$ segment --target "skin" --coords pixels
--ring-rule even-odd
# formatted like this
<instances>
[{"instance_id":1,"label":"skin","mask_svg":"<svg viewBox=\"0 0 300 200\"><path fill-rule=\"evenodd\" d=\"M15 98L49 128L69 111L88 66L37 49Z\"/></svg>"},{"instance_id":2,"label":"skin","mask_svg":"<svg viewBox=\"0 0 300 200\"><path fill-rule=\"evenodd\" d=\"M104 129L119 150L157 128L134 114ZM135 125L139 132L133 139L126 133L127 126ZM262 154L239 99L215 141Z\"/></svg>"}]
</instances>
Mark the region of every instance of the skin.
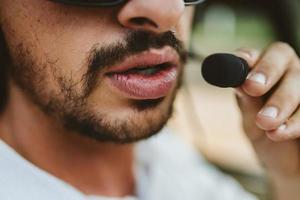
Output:
<instances>
[{"instance_id":1,"label":"skin","mask_svg":"<svg viewBox=\"0 0 300 200\"><path fill-rule=\"evenodd\" d=\"M43 111L40 104L46 101L52 97L57 97L62 103L66 98L60 91L60 85L51 69L61 76L78 82L86 71L84 63L86 55L95 44L106 45L123 39L127 30L146 30L157 34L172 30L176 33L178 39L187 42L192 13L192 8L185 8L181 0L151 0L133 0L129 1L121 7L90 9L66 6L47 1L35 0L1 0L0 5L0 16L1 28L4 34L13 62L16 66L22 57L31 58L39 75L43 72L44 77L39 76L42 88L38 88L38 84L32 84L33 93L39 97L40 105L34 101L29 91L23 90L30 85L23 86L12 77L9 83L9 98L8 103L0 119L0 137L28 160L36 165L70 184L86 194L113 196L134 195L135 184L132 166L134 161L133 150L133 144L119 144L99 142L77 134L70 133L57 118ZM300 136L299 121L300 114L297 109L300 101L299 83L300 69L299 59L291 47L283 43L275 43L261 53L248 49L239 50L236 54L246 59L253 69L251 73L260 72L266 75L267 83L263 85L249 79L237 91L238 100L243 116L245 130L256 151L259 158L268 171L273 182L275 198L293 200L298 196L299 178L299 145L295 139ZM95 113L99 112L104 113L107 121L111 124L132 119L127 125L134 134L129 136L141 136L133 122L134 120L140 129L147 130L146 120L155 125L166 120L161 116L167 116L168 109L172 103L172 97L175 93L175 88L153 109L143 112L136 112L130 104L128 99L112 91L105 82L101 82L87 100L86 109ZM260 111L269 106L276 106L279 110L279 115L275 118L265 117ZM129 19L141 16L155 23L136 24ZM261 97L279 83L277 88L266 101ZM81 94L83 88L82 84L77 84L74 90ZM287 126L285 130L278 129L284 122ZM52 68L43 63L50 63ZM32 76L32 81L37 77ZM43 65L45 70L41 70Z\"/></svg>"},{"instance_id":2,"label":"skin","mask_svg":"<svg viewBox=\"0 0 300 200\"><path fill-rule=\"evenodd\" d=\"M298 139L300 135L299 114L299 105L300 97L299 88L300 62L299 58L290 45L280 42L276 42L268 47L263 53L252 49L242 49L237 52L237 55L244 58L252 68L251 74L257 73L261 73L265 74L266 80L266 84L261 84L249 78L242 87L237 89L237 98L243 117L243 127L255 150L259 159L265 168L272 182L274 199L297 199L299 195L300 165L300 156ZM278 115L272 117L264 115L264 111L270 107L274 107L278 109Z\"/></svg>"},{"instance_id":3,"label":"skin","mask_svg":"<svg viewBox=\"0 0 300 200\"><path fill-rule=\"evenodd\" d=\"M186 8L182 0L152 1L129 1L123 6L112 8L92 8L72 7L47 1L33 0L3 0L0 6L1 27L12 59L10 68L17 72L10 78L9 87L9 99L0 120L1 139L18 151L17 152L36 165L70 184L86 194L110 196L123 196L135 194L135 184L133 170L134 157L133 152L134 145L130 143L121 145L113 142L106 142L96 141L72 132L76 132L63 126L60 114L62 109L67 109L69 105L63 103L69 97L61 92L62 88L59 80L68 80L75 86L71 89L77 94L83 94L83 85L80 81L87 71L86 56L96 44L102 47L119 41L123 43L127 30L138 30L149 31L158 34L173 30L180 41L188 41L189 29L193 8ZM119 141L132 138L147 137L154 133L149 132L150 128L166 123L176 90L175 85L158 105L153 108L139 111L132 105L132 101L123 95L111 89L110 85L103 79L102 71L99 75L100 82L95 86L93 91L86 99L86 103L81 108L93 115L99 121L104 120L109 127L115 127L122 122L130 133L124 136ZM42 109L51 98L65 106L54 108L54 114L49 114ZM136 24L130 20L137 17L143 17L154 23ZM170 12L165 12L166 8ZM179 66L180 70L184 66Z\"/></svg>"}]
</instances>

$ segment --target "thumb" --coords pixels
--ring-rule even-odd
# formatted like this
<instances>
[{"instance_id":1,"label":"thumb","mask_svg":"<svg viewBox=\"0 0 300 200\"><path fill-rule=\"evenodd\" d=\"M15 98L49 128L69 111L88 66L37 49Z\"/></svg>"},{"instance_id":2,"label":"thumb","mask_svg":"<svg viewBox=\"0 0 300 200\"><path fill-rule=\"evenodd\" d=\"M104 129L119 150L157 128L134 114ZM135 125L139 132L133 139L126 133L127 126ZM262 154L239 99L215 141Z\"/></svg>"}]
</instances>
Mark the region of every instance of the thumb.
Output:
<instances>
[{"instance_id":1,"label":"thumb","mask_svg":"<svg viewBox=\"0 0 300 200\"><path fill-rule=\"evenodd\" d=\"M238 49L234 51L234 55L244 59L248 64L250 68L253 68L255 65L259 60L260 56L260 52L258 50L245 48L242 48Z\"/></svg>"},{"instance_id":2,"label":"thumb","mask_svg":"<svg viewBox=\"0 0 300 200\"><path fill-rule=\"evenodd\" d=\"M252 97L246 94L241 88L237 88L236 91L236 96L237 102L241 112L242 118L243 127L246 134L251 141L256 141L260 139L261 137L265 136L265 132L257 127L256 122L256 118L258 113L262 107L263 106L263 102L261 98L257 97Z\"/></svg>"},{"instance_id":3,"label":"thumb","mask_svg":"<svg viewBox=\"0 0 300 200\"><path fill-rule=\"evenodd\" d=\"M264 131L260 129L256 126L256 118L258 113L262 107L263 105L263 101L258 97L253 97L249 96L241 87L236 89L236 98L241 112L243 123L243 127L247 135L251 141L255 141L265 135ZM248 64L250 68L253 68L257 62L258 62L260 57L260 53L258 50L246 48L240 48L235 51L234 54L239 57L243 58Z\"/></svg>"}]
</instances>

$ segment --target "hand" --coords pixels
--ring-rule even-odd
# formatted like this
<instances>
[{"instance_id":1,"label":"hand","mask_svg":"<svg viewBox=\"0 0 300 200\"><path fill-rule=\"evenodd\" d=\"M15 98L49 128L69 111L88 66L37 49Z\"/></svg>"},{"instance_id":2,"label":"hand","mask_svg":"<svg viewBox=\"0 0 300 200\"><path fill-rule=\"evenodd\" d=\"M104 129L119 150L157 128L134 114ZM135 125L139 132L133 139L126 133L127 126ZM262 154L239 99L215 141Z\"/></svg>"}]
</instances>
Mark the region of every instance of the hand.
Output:
<instances>
[{"instance_id":1,"label":"hand","mask_svg":"<svg viewBox=\"0 0 300 200\"><path fill-rule=\"evenodd\" d=\"M252 69L246 81L242 87L237 89L237 96L238 102L243 118L243 127L255 150L260 160L265 167L274 182L274 185L277 192L276 195L278 199L297 199L300 195L299 187L300 189L300 144L299 140L300 136L300 62L299 58L291 47L287 44L278 42L273 44L262 53L248 49L242 49L237 52L237 56L244 58L249 64Z\"/></svg>"}]
</instances>

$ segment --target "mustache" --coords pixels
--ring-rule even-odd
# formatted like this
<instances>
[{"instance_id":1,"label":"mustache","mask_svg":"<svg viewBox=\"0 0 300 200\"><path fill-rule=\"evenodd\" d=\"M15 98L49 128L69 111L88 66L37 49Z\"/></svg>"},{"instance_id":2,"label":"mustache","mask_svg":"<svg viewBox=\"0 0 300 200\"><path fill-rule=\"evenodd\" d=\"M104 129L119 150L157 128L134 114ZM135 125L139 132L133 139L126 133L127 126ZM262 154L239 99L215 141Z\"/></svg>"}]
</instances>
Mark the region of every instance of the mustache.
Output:
<instances>
[{"instance_id":1,"label":"mustache","mask_svg":"<svg viewBox=\"0 0 300 200\"><path fill-rule=\"evenodd\" d=\"M105 67L111 66L123 60L127 57L146 51L152 48L156 48L157 49L162 48L165 46L169 46L176 50L180 57L182 62L185 62L188 53L184 50L183 43L177 39L173 32L171 31L159 34L156 34L152 32L144 31L132 31L128 33L124 44L124 42L117 42L114 44L107 46L101 47L97 44L93 47L90 53L89 60L89 69L93 70L94 69L98 69L100 70Z\"/></svg>"},{"instance_id":2,"label":"mustache","mask_svg":"<svg viewBox=\"0 0 300 200\"><path fill-rule=\"evenodd\" d=\"M178 53L180 60L182 64L186 63L187 58L188 54L184 47L183 42L176 38L175 34L171 31L166 32L157 34L152 32L141 30L136 30L134 31L129 31L125 37L124 41L118 41L110 45L102 46L95 44L92 49L89 53L88 60L88 70L84 77L85 87L85 96L89 95L95 86L98 77L98 73L105 68L112 66L123 61L127 57L149 50L152 48L159 49L168 46L174 49Z\"/></svg>"}]
</instances>

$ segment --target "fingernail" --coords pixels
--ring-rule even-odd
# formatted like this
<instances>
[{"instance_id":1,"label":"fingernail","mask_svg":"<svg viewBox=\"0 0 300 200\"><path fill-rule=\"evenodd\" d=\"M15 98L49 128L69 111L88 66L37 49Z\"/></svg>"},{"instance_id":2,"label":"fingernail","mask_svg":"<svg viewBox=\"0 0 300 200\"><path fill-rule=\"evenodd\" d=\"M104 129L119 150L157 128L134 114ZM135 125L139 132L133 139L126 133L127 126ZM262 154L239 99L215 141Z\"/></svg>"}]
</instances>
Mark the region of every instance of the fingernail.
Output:
<instances>
[{"instance_id":1,"label":"fingernail","mask_svg":"<svg viewBox=\"0 0 300 200\"><path fill-rule=\"evenodd\" d=\"M285 124L280 125L277 129L279 131L284 131L287 127L287 125Z\"/></svg>"},{"instance_id":2,"label":"fingernail","mask_svg":"<svg viewBox=\"0 0 300 200\"><path fill-rule=\"evenodd\" d=\"M251 59L252 55L248 52L242 51L238 51L238 55L239 54L244 57L250 59Z\"/></svg>"},{"instance_id":3,"label":"fingernail","mask_svg":"<svg viewBox=\"0 0 300 200\"><path fill-rule=\"evenodd\" d=\"M273 118L275 119L278 115L278 109L275 107L267 107L263 109L258 113L261 115L267 117Z\"/></svg>"},{"instance_id":4,"label":"fingernail","mask_svg":"<svg viewBox=\"0 0 300 200\"><path fill-rule=\"evenodd\" d=\"M260 84L265 85L266 85L267 80L266 76L262 73L250 73L247 78L249 80L251 80Z\"/></svg>"},{"instance_id":5,"label":"fingernail","mask_svg":"<svg viewBox=\"0 0 300 200\"><path fill-rule=\"evenodd\" d=\"M250 58L257 58L259 55L259 51L255 50L252 50L248 52L250 56Z\"/></svg>"}]
</instances>

